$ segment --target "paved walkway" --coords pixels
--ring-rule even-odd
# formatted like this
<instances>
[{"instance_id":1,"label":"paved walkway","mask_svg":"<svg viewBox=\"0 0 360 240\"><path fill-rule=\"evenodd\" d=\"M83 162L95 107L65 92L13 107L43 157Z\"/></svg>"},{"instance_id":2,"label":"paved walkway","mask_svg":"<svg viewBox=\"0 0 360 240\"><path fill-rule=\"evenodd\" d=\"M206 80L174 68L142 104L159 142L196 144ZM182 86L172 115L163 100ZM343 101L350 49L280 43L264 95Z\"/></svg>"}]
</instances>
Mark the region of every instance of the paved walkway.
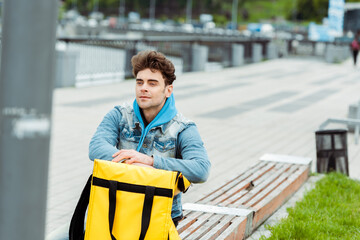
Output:
<instances>
[{"instance_id":1,"label":"paved walkway","mask_svg":"<svg viewBox=\"0 0 360 240\"><path fill-rule=\"evenodd\" d=\"M274 60L236 68L230 68L214 72L186 73L178 77L174 84L178 110L197 123L212 164L211 174L207 183L193 186L184 196L183 202L193 202L213 188L231 178L236 174L243 171L265 153L288 154L314 158L313 169L315 169L316 156L314 132L323 121L330 117L346 117L349 104L360 101L360 68L354 68L349 60L342 64L327 64L322 60L303 58L291 58ZM69 221L83 186L92 170L92 162L88 160L88 144L93 133L105 114L116 105L126 101L133 101L134 83L132 80L116 84L76 89L75 88L59 89L54 91L53 125L50 166L46 232L49 233L61 225ZM350 177L360 178L360 145L355 145L353 134L348 134L348 142Z\"/></svg>"}]
</instances>

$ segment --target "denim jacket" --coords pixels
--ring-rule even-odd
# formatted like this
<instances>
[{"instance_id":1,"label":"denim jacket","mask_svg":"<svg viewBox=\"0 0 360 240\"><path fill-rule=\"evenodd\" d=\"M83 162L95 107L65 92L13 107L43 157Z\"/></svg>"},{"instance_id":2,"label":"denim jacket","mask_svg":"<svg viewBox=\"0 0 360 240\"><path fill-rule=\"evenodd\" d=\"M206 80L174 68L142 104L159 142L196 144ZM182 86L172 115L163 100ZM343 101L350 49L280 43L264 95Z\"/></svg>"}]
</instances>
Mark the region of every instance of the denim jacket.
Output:
<instances>
[{"instance_id":1,"label":"denim jacket","mask_svg":"<svg viewBox=\"0 0 360 240\"><path fill-rule=\"evenodd\" d=\"M208 157L195 123L187 119L179 113L171 120L162 125L152 128L147 135L139 152L154 157L154 168L174 171L180 171L190 182L195 183L205 182L208 177L211 164ZM141 124L134 113L133 107L127 104L121 106L117 106L107 113L103 120L100 124L91 140L89 148L89 158L92 160L97 159L112 160L112 155L121 149L136 149L139 142L142 130ZM175 218L182 215L181 198L181 193L174 197L171 217Z\"/></svg>"}]
</instances>

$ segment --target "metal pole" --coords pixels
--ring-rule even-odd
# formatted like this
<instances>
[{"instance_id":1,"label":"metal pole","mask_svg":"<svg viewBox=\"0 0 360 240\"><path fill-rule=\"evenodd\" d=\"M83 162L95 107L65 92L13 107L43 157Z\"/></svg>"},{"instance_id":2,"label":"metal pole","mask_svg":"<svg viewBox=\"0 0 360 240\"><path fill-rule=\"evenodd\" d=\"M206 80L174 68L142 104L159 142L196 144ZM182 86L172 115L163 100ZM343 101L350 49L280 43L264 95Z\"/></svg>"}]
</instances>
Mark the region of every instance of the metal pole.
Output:
<instances>
[{"instance_id":1,"label":"metal pole","mask_svg":"<svg viewBox=\"0 0 360 240\"><path fill-rule=\"evenodd\" d=\"M232 13L232 29L236 29L237 27L237 16L238 4L238 0L233 0Z\"/></svg>"},{"instance_id":2,"label":"metal pole","mask_svg":"<svg viewBox=\"0 0 360 240\"><path fill-rule=\"evenodd\" d=\"M151 23L154 23L155 19L155 12L156 0L150 0L150 3L149 16Z\"/></svg>"},{"instance_id":3,"label":"metal pole","mask_svg":"<svg viewBox=\"0 0 360 240\"><path fill-rule=\"evenodd\" d=\"M293 4L292 9L293 7L292 12L292 21L295 22L296 21L297 9L297 0L293 0Z\"/></svg>"},{"instance_id":4,"label":"metal pole","mask_svg":"<svg viewBox=\"0 0 360 240\"><path fill-rule=\"evenodd\" d=\"M78 10L77 9L77 0L73 0L72 3L72 9Z\"/></svg>"},{"instance_id":5,"label":"metal pole","mask_svg":"<svg viewBox=\"0 0 360 240\"><path fill-rule=\"evenodd\" d=\"M192 0L187 0L186 11L186 13L187 23L191 23L192 17Z\"/></svg>"},{"instance_id":6,"label":"metal pole","mask_svg":"<svg viewBox=\"0 0 360 240\"><path fill-rule=\"evenodd\" d=\"M5 0L4 7L4 17L2 37L1 69L0 78L0 210L0 239L23 240L35 240L44 239L45 227L46 204L51 116L52 100L52 93L54 82L56 24L58 1L52 0L34 0L30 1L18 0Z\"/></svg>"},{"instance_id":7,"label":"metal pole","mask_svg":"<svg viewBox=\"0 0 360 240\"><path fill-rule=\"evenodd\" d=\"M125 0L120 0L119 5L119 19L122 24L125 23Z\"/></svg>"},{"instance_id":8,"label":"metal pole","mask_svg":"<svg viewBox=\"0 0 360 240\"><path fill-rule=\"evenodd\" d=\"M4 1L2 0L0 0L0 23L4 22L3 21L3 7Z\"/></svg>"},{"instance_id":9,"label":"metal pole","mask_svg":"<svg viewBox=\"0 0 360 240\"><path fill-rule=\"evenodd\" d=\"M94 0L94 5L93 12L98 12L99 8L99 0Z\"/></svg>"}]
</instances>

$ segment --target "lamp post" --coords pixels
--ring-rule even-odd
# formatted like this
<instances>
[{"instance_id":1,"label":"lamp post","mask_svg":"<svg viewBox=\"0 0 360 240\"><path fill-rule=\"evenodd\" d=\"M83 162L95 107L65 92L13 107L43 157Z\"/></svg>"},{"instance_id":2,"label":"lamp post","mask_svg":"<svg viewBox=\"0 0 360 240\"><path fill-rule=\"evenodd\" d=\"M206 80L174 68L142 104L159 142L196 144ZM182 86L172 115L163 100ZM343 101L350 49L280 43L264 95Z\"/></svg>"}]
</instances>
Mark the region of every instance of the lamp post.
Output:
<instances>
[{"instance_id":1,"label":"lamp post","mask_svg":"<svg viewBox=\"0 0 360 240\"><path fill-rule=\"evenodd\" d=\"M94 5L93 12L98 12L99 10L99 0L94 0Z\"/></svg>"},{"instance_id":2,"label":"lamp post","mask_svg":"<svg viewBox=\"0 0 360 240\"><path fill-rule=\"evenodd\" d=\"M295 23L297 16L297 0L293 0L293 4L292 15L292 19Z\"/></svg>"},{"instance_id":3,"label":"lamp post","mask_svg":"<svg viewBox=\"0 0 360 240\"><path fill-rule=\"evenodd\" d=\"M238 4L238 0L233 0L232 13L232 29L236 29L237 23L237 16Z\"/></svg>"},{"instance_id":4,"label":"lamp post","mask_svg":"<svg viewBox=\"0 0 360 240\"><path fill-rule=\"evenodd\" d=\"M1 194L0 201L0 239L22 240L20 239L34 240L45 239L45 222L50 139L52 99L52 92L54 87L55 67L55 54L56 24L58 1L40 0L25 1L21 0L5 0L6 11L4 11L3 22L1 62L0 83L0 190Z\"/></svg>"},{"instance_id":5,"label":"lamp post","mask_svg":"<svg viewBox=\"0 0 360 240\"><path fill-rule=\"evenodd\" d=\"M77 9L77 0L73 0L72 3L72 9L78 10Z\"/></svg>"},{"instance_id":6,"label":"lamp post","mask_svg":"<svg viewBox=\"0 0 360 240\"><path fill-rule=\"evenodd\" d=\"M187 23L191 23L192 15L192 0L187 0L186 11L186 13Z\"/></svg>"},{"instance_id":7,"label":"lamp post","mask_svg":"<svg viewBox=\"0 0 360 240\"><path fill-rule=\"evenodd\" d=\"M119 19L121 24L125 23L125 0L120 0L119 5Z\"/></svg>"},{"instance_id":8,"label":"lamp post","mask_svg":"<svg viewBox=\"0 0 360 240\"><path fill-rule=\"evenodd\" d=\"M154 23L155 19L155 14L156 0L150 0L149 16L151 23Z\"/></svg>"}]
</instances>

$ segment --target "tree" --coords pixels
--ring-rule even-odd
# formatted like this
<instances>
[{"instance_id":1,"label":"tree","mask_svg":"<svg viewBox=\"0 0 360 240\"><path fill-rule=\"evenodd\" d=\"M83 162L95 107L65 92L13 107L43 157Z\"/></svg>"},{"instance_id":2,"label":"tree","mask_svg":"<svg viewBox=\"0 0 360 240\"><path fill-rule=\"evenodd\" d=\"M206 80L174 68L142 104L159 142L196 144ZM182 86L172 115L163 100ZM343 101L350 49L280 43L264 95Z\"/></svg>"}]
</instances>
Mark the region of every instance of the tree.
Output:
<instances>
[{"instance_id":1,"label":"tree","mask_svg":"<svg viewBox=\"0 0 360 240\"><path fill-rule=\"evenodd\" d=\"M324 17L327 17L328 13L329 0L297 0L297 13L296 18L299 20L303 20L321 22ZM346 2L358 2L358 0L346 0Z\"/></svg>"}]
</instances>

